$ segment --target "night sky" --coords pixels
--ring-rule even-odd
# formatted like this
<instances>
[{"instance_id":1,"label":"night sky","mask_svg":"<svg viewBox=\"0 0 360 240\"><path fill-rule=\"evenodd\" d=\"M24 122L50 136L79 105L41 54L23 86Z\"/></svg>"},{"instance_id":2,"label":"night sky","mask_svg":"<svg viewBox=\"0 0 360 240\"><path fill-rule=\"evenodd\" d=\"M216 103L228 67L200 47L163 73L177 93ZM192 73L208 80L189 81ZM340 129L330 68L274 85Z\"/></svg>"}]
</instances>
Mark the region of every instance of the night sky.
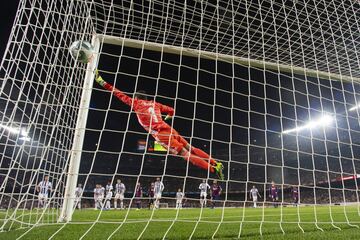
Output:
<instances>
[{"instance_id":1,"label":"night sky","mask_svg":"<svg viewBox=\"0 0 360 240\"><path fill-rule=\"evenodd\" d=\"M5 5L4 3L2 7L2 12L0 16L0 58L2 59L6 46L7 42L8 42L11 29L12 28L15 17L16 12L19 0L13 0L11 1L7 1Z\"/></svg>"}]
</instances>

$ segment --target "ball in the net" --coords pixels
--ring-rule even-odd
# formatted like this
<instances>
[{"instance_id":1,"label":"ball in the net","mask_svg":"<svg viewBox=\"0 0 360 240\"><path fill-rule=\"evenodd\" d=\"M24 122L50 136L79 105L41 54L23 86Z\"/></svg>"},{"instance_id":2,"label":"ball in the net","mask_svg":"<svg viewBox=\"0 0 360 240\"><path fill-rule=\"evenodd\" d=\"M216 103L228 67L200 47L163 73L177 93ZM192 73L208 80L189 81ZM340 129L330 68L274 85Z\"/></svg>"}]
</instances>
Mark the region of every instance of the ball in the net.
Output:
<instances>
[{"instance_id":1,"label":"ball in the net","mask_svg":"<svg viewBox=\"0 0 360 240\"><path fill-rule=\"evenodd\" d=\"M92 45L89 42L85 41L74 41L69 48L70 53L73 58L78 61L82 63L88 63L91 59L94 53L94 49Z\"/></svg>"}]
</instances>

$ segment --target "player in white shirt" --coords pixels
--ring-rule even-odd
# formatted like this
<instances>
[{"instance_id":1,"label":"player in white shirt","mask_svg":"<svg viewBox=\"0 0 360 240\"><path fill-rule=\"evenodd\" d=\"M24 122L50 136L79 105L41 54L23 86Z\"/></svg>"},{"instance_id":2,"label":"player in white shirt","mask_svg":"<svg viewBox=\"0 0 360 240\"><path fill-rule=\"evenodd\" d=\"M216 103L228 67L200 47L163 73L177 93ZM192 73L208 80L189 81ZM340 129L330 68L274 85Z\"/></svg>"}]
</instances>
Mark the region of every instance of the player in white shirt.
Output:
<instances>
[{"instance_id":1,"label":"player in white shirt","mask_svg":"<svg viewBox=\"0 0 360 240\"><path fill-rule=\"evenodd\" d=\"M177 194L176 192L176 209L181 209L182 207L182 203L184 195L184 194L179 187Z\"/></svg>"},{"instance_id":2,"label":"player in white shirt","mask_svg":"<svg viewBox=\"0 0 360 240\"><path fill-rule=\"evenodd\" d=\"M100 194L99 188L99 184L96 184L93 193L94 191L94 209L96 210L100 207L98 206L99 204L98 202L99 198L99 192Z\"/></svg>"},{"instance_id":3,"label":"player in white shirt","mask_svg":"<svg viewBox=\"0 0 360 240\"><path fill-rule=\"evenodd\" d=\"M96 184L96 188L94 190L94 196L95 206L95 210L98 209L102 209L103 202L105 189L99 184Z\"/></svg>"},{"instance_id":4,"label":"player in white shirt","mask_svg":"<svg viewBox=\"0 0 360 240\"><path fill-rule=\"evenodd\" d=\"M159 208L160 200L162 196L162 192L164 188L164 186L163 184L160 180L160 178L157 178L155 183L154 184L154 198L155 200L154 205L155 209L158 209Z\"/></svg>"},{"instance_id":5,"label":"player in white shirt","mask_svg":"<svg viewBox=\"0 0 360 240\"><path fill-rule=\"evenodd\" d=\"M254 200L253 201L253 205L254 203L253 207L256 208L257 206L258 197L262 197L261 196L258 191L258 190L254 185L250 191L250 199Z\"/></svg>"},{"instance_id":6,"label":"player in white shirt","mask_svg":"<svg viewBox=\"0 0 360 240\"><path fill-rule=\"evenodd\" d=\"M122 183L120 179L118 179L116 184L115 187L115 193L114 204L114 208L117 209L117 204L119 199L120 201L120 209L124 209L123 200L124 200L124 196L126 189L125 185Z\"/></svg>"},{"instance_id":7,"label":"player in white shirt","mask_svg":"<svg viewBox=\"0 0 360 240\"><path fill-rule=\"evenodd\" d=\"M49 178L48 176L44 176L43 182L42 180L36 187L36 191L40 194L38 194L39 203L39 207L45 207L47 203L49 193L52 191L52 184L49 180Z\"/></svg>"},{"instance_id":8,"label":"player in white shirt","mask_svg":"<svg viewBox=\"0 0 360 240\"><path fill-rule=\"evenodd\" d=\"M200 195L200 203L201 207L206 207L207 199L207 192L209 188L210 190L210 187L208 183L207 184L206 180L202 180L204 181L199 185Z\"/></svg>"},{"instance_id":9,"label":"player in white shirt","mask_svg":"<svg viewBox=\"0 0 360 240\"><path fill-rule=\"evenodd\" d=\"M113 194L113 187L111 181L108 181L108 184L106 186L106 194L105 205L105 209L107 210L111 209L111 201Z\"/></svg>"},{"instance_id":10,"label":"player in white shirt","mask_svg":"<svg viewBox=\"0 0 360 240\"><path fill-rule=\"evenodd\" d=\"M82 184L78 184L78 186L75 190L75 207L78 207L76 208L81 209L81 198L83 193Z\"/></svg>"}]
</instances>

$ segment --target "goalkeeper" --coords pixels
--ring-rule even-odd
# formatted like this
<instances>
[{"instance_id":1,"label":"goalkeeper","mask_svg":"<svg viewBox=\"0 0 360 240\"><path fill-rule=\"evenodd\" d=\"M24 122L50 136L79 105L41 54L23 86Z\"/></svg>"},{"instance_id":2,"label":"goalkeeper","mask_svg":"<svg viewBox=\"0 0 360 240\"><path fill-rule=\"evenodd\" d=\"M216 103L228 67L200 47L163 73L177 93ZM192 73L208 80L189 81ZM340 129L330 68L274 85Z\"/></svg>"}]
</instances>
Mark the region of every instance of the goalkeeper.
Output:
<instances>
[{"instance_id":1,"label":"goalkeeper","mask_svg":"<svg viewBox=\"0 0 360 240\"><path fill-rule=\"evenodd\" d=\"M167 124L162 118L161 113L167 113L165 120L171 118L174 114L174 109L156 102L147 100L143 92L136 93L135 98L131 98L102 79L97 70L95 78L96 82L104 88L110 91L120 100L131 107L132 107L136 114L139 122L145 130L151 134L160 144L172 153L180 156L194 165L201 168L217 174L218 178L223 179L223 167L222 163L216 161L203 151L190 145L178 132Z\"/></svg>"}]
</instances>

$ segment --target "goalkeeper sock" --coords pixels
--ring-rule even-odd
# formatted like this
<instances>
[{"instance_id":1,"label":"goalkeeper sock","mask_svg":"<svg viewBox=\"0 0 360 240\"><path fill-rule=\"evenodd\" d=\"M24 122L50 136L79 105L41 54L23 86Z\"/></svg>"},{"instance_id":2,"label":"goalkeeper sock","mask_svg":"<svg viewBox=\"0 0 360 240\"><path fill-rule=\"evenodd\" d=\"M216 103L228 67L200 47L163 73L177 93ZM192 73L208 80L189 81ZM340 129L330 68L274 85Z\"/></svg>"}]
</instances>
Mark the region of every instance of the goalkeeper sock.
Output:
<instances>
[{"instance_id":1,"label":"goalkeeper sock","mask_svg":"<svg viewBox=\"0 0 360 240\"><path fill-rule=\"evenodd\" d=\"M191 153L192 153L207 161L208 160L210 160L210 164L212 165L216 165L216 161L213 159L206 153L202 150L198 148L192 147L191 148Z\"/></svg>"}]
</instances>

